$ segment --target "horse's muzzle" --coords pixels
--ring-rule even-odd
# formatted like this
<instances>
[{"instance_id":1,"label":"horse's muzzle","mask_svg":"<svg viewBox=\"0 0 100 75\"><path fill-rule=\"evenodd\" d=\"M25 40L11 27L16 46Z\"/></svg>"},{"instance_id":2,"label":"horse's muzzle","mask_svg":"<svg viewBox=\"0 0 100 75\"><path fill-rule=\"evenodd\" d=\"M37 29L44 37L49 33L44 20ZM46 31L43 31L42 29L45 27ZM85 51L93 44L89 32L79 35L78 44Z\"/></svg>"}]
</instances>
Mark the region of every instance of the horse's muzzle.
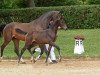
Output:
<instances>
[{"instance_id":1,"label":"horse's muzzle","mask_svg":"<svg viewBox=\"0 0 100 75\"><path fill-rule=\"evenodd\" d=\"M65 27L64 26L64 30L67 30L69 28Z\"/></svg>"}]
</instances>

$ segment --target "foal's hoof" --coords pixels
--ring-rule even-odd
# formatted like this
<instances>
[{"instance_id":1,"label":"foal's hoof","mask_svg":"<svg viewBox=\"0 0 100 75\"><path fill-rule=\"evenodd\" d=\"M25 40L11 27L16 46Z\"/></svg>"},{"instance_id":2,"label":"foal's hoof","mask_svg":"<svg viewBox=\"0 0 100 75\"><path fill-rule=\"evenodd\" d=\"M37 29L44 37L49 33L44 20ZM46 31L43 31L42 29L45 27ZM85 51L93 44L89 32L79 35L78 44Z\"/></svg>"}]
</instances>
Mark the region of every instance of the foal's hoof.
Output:
<instances>
[{"instance_id":1,"label":"foal's hoof","mask_svg":"<svg viewBox=\"0 0 100 75\"><path fill-rule=\"evenodd\" d=\"M3 58L4 57L0 57L0 62L2 62Z\"/></svg>"},{"instance_id":2,"label":"foal's hoof","mask_svg":"<svg viewBox=\"0 0 100 75\"><path fill-rule=\"evenodd\" d=\"M59 62L61 62L62 58L63 57L59 57Z\"/></svg>"},{"instance_id":3,"label":"foal's hoof","mask_svg":"<svg viewBox=\"0 0 100 75\"><path fill-rule=\"evenodd\" d=\"M31 60L32 64L33 63L37 62L35 60Z\"/></svg>"},{"instance_id":4,"label":"foal's hoof","mask_svg":"<svg viewBox=\"0 0 100 75\"><path fill-rule=\"evenodd\" d=\"M52 60L52 61L54 64L59 63L55 60Z\"/></svg>"},{"instance_id":5,"label":"foal's hoof","mask_svg":"<svg viewBox=\"0 0 100 75\"><path fill-rule=\"evenodd\" d=\"M48 63L51 64L55 64L52 62Z\"/></svg>"}]
</instances>

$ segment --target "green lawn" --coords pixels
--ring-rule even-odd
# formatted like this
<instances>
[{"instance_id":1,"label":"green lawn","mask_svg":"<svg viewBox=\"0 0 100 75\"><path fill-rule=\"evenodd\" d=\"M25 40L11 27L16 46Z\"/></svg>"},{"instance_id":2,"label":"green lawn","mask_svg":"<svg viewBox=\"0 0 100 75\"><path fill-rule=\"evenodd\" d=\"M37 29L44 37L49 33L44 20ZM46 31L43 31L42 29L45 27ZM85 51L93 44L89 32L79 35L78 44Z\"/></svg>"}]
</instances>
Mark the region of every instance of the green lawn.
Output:
<instances>
[{"instance_id":1,"label":"green lawn","mask_svg":"<svg viewBox=\"0 0 100 75\"><path fill-rule=\"evenodd\" d=\"M58 33L58 37L56 43L61 48L61 52L62 56L67 57L73 57L77 55L74 55L73 50L74 52L74 43L75 39L74 41L74 36L78 34L78 35L81 34L79 35L84 35L85 39L83 45L84 43L85 53L81 55L83 56L92 56L90 57L95 56L100 56L100 29L79 29L75 30L69 30L63 31L65 30L59 30ZM5 48L4 53L4 57L16 57L16 53L15 55L13 48L14 50L13 43L12 42ZM26 49L25 55L24 53L24 57L29 57L30 55L28 51ZM24 43L25 42L21 42L20 45L20 49L23 47ZM1 37L0 40L0 45L1 45L3 41ZM56 50L56 55L58 55L56 49L55 52Z\"/></svg>"}]
</instances>

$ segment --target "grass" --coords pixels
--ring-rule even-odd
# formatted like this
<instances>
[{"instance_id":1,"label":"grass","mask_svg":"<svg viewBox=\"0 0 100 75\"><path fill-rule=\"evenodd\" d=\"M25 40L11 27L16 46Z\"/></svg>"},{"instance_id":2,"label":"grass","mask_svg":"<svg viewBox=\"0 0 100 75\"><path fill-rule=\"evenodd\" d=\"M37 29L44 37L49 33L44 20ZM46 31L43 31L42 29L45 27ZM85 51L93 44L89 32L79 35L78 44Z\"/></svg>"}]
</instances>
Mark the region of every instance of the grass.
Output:
<instances>
[{"instance_id":1,"label":"grass","mask_svg":"<svg viewBox=\"0 0 100 75\"><path fill-rule=\"evenodd\" d=\"M84 43L85 52L80 56L90 56L91 57L100 56L100 29L79 29L75 30L66 30L68 31L60 30L58 31L58 35L57 39L56 44L59 45L60 49L61 47L61 52L62 56L67 57L74 57L78 55L74 55L74 52L73 54L74 50L74 40L75 42L74 37L76 35L80 35L78 34L83 35L84 35L85 39L83 45ZM13 57L16 57L16 54L14 53L14 49L12 41L10 44L9 42L9 45L5 48L4 53L4 57L11 57L9 58ZM30 55L28 51L26 49L25 55L24 53L24 57L29 57ZM24 43L25 42L21 42L20 45L20 49L23 47ZM0 46L2 44L3 40L3 38L0 38ZM55 50L56 51L56 55L58 55L57 51Z\"/></svg>"}]
</instances>

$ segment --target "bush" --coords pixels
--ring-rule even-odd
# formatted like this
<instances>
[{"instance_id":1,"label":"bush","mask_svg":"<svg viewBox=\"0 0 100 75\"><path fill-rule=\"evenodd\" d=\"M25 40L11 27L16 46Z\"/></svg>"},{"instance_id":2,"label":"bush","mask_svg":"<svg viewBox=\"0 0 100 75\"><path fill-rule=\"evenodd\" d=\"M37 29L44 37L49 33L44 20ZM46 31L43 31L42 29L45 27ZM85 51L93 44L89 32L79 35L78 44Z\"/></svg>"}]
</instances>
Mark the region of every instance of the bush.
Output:
<instances>
[{"instance_id":1,"label":"bush","mask_svg":"<svg viewBox=\"0 0 100 75\"><path fill-rule=\"evenodd\" d=\"M79 4L79 1L77 0L37 0L36 5L36 6L40 6L38 7L43 6L62 6L71 5L75 5Z\"/></svg>"},{"instance_id":2,"label":"bush","mask_svg":"<svg viewBox=\"0 0 100 75\"><path fill-rule=\"evenodd\" d=\"M100 0L87 0L87 4L91 4L89 5L94 4L100 4Z\"/></svg>"},{"instance_id":3,"label":"bush","mask_svg":"<svg viewBox=\"0 0 100 75\"><path fill-rule=\"evenodd\" d=\"M78 29L82 28L80 29L95 28L100 28L100 13L99 15L100 9L100 5L91 5L93 6L89 5L84 5L86 6L82 5L80 5L75 6L70 6L54 7L37 7L33 8L21 9L10 9L2 10L1 8L0 13L0 23L9 23L13 21L22 22L28 22L32 21L37 18L44 13L51 10L57 10L62 11L63 14L65 18L65 21L68 26L68 28L73 29Z\"/></svg>"}]
</instances>

